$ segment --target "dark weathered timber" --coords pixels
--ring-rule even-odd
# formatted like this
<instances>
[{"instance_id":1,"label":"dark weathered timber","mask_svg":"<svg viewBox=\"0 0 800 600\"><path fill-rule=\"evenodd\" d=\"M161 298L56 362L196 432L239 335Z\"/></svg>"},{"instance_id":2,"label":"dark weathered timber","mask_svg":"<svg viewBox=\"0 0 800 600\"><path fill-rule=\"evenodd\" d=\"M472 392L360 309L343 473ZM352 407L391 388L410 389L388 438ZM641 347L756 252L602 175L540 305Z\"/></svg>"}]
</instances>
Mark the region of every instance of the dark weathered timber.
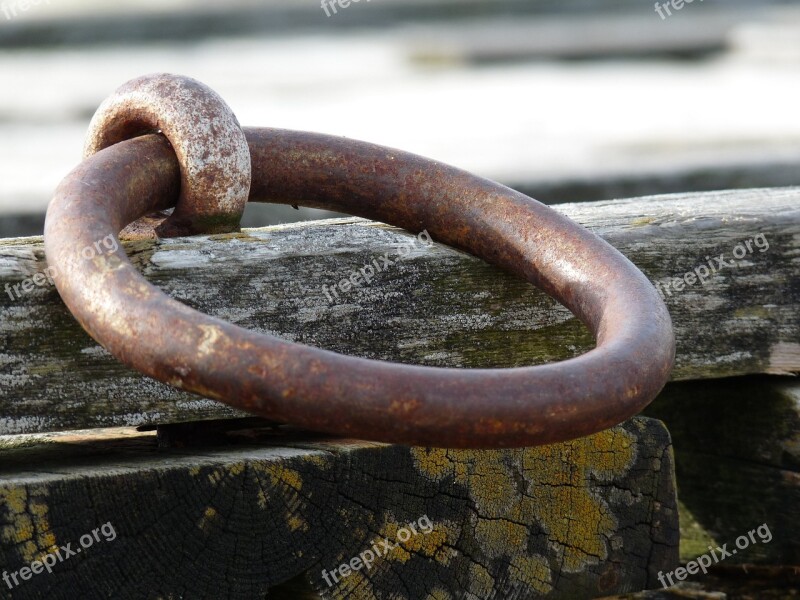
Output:
<instances>
[{"instance_id":1,"label":"dark weathered timber","mask_svg":"<svg viewBox=\"0 0 800 600\"><path fill-rule=\"evenodd\" d=\"M727 596L722 593L703 585L695 583L683 583L664 589L655 589L605 597L595 600L727 600Z\"/></svg>"},{"instance_id":2,"label":"dark weathered timber","mask_svg":"<svg viewBox=\"0 0 800 600\"><path fill-rule=\"evenodd\" d=\"M506 367L537 364L575 356L594 346L590 334L570 313L533 287L474 258L446 247L417 244L411 256L378 274L370 284L340 296L340 303L330 303L323 290L386 253L396 259L400 247L414 238L404 232L358 219L251 230L235 235L129 243L126 248L147 278L175 297L200 310L255 330L348 354L409 363L458 367ZM653 280L664 283L705 263L705 256L730 255L738 244L764 233L770 250L757 251L702 285L664 295L675 325L678 349L674 379L712 378L755 373L800 372L800 188L670 196L621 201L557 206L559 210L590 228L616 246ZM13 301L3 289L46 269L40 238L3 240L0 254L0 433L17 433L216 418L236 415L227 406L179 392L122 367L79 328L49 284Z\"/></svg>"},{"instance_id":3,"label":"dark weathered timber","mask_svg":"<svg viewBox=\"0 0 800 600\"><path fill-rule=\"evenodd\" d=\"M612 429L580 440L536 448L496 451L460 451L401 447L326 438L283 429L229 431L222 444L160 448L153 433L113 430L13 437L17 447L0 450L0 570L15 571L67 542L75 549L84 535L110 521L117 538L105 535L75 556L13 588L12 600L110 597L115 598L264 598L270 588L279 587L269 598L312 596L328 599L357 599L584 598L652 586L659 571L677 566L678 523L671 447L668 433L659 421L638 417ZM402 527L413 522L420 532L376 559L370 571L358 571L328 587L321 575L369 549L377 538L396 541Z\"/></svg>"},{"instance_id":4,"label":"dark weathered timber","mask_svg":"<svg viewBox=\"0 0 800 600\"><path fill-rule=\"evenodd\" d=\"M725 560L724 565L751 564L800 565L800 383L792 378L747 377L712 381L671 383L646 411L647 415L663 420L673 437L681 510L681 560L688 561L724 543L734 550L737 538L766 523L772 539L766 544L757 533L754 537L758 541Z\"/></svg>"},{"instance_id":5,"label":"dark weathered timber","mask_svg":"<svg viewBox=\"0 0 800 600\"><path fill-rule=\"evenodd\" d=\"M693 582L684 582L666 589L659 589L606 597L598 600L753 600L793 600L800 589L800 567L762 567L751 565L747 566L741 565L738 573L717 573L704 579L703 583Z\"/></svg>"}]
</instances>

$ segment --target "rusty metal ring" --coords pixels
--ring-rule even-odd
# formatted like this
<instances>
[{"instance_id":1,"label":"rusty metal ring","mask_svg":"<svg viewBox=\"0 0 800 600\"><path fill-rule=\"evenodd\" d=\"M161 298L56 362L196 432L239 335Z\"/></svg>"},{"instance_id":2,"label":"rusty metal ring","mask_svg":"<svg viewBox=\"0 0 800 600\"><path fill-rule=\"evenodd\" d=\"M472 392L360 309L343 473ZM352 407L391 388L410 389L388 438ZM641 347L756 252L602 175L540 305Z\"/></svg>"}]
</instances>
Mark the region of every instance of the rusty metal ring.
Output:
<instances>
[{"instance_id":1,"label":"rusty metal ring","mask_svg":"<svg viewBox=\"0 0 800 600\"><path fill-rule=\"evenodd\" d=\"M181 165L181 190L175 211L155 229L160 237L237 231L248 198L251 175L251 163L246 138L233 112L218 94L200 82L184 76L159 73L139 77L124 84L102 103L91 121L84 148L85 158L119 142L148 133L162 132L172 145Z\"/></svg>"},{"instance_id":2,"label":"rusty metal ring","mask_svg":"<svg viewBox=\"0 0 800 600\"><path fill-rule=\"evenodd\" d=\"M180 186L180 164L162 136L148 135L117 144L85 160L60 185L46 215L45 245L48 262L57 268L56 284L64 301L83 327L120 361L156 379L266 417L324 432L388 442L463 448L512 447L550 443L583 436L610 427L639 412L663 387L673 366L675 345L670 317L657 292L638 269L605 241L548 207L506 187L443 164L389 148L325 135L280 130L245 128L254 167L249 201L297 204L335 210L389 223L417 233L425 228L436 240L465 250L530 281L560 301L592 330L598 347L574 359L540 366L505 369L455 369L402 365L347 356L255 333L200 313L172 299L144 280L119 246L87 258L79 251L119 232L127 224L152 211L166 209L175 202Z\"/></svg>"}]
</instances>

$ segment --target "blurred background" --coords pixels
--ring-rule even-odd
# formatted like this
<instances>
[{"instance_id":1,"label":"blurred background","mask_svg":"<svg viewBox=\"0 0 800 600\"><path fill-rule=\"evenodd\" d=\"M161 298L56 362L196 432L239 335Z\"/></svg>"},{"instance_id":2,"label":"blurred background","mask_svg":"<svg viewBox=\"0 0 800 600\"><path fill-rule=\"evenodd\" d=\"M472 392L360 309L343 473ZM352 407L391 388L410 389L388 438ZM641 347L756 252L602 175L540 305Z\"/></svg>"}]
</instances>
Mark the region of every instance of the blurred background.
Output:
<instances>
[{"instance_id":1,"label":"blurred background","mask_svg":"<svg viewBox=\"0 0 800 600\"><path fill-rule=\"evenodd\" d=\"M0 0L0 237L41 234L47 202L60 179L78 163L89 119L100 102L125 80L150 72L165 71L190 75L208 84L227 100L243 124L325 132L396 147L446 162L502 182L549 204L669 192L800 184L800 5L779 0L699 0L670 3L647 0L362 0L324 9L319 0L143 0L113 4L96 0ZM244 225L253 226L326 216L323 211L276 206L249 206Z\"/></svg>"}]
</instances>

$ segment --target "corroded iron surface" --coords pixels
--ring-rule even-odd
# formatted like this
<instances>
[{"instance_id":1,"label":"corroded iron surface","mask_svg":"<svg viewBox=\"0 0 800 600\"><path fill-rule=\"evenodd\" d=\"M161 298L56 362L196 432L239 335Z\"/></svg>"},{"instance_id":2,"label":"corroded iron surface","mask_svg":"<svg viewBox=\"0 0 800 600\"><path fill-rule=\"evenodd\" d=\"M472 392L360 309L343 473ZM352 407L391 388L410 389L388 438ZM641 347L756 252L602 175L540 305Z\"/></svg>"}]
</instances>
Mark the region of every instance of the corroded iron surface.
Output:
<instances>
[{"instance_id":1,"label":"corroded iron surface","mask_svg":"<svg viewBox=\"0 0 800 600\"><path fill-rule=\"evenodd\" d=\"M84 149L85 158L109 146L142 134L161 132L171 143L181 165L181 196L174 213L156 227L158 235L164 237L205 233L224 233L238 230L240 219L247 201L251 175L251 164L246 139L233 112L215 92L203 84L188 77L165 74L152 74L133 79L116 90L98 109L91 122Z\"/></svg>"},{"instance_id":2,"label":"corroded iron surface","mask_svg":"<svg viewBox=\"0 0 800 600\"><path fill-rule=\"evenodd\" d=\"M263 416L320 431L387 442L462 448L512 447L545 444L580 437L611 427L642 410L664 386L673 364L675 346L670 317L656 290L636 267L606 242L543 204L503 186L443 164L400 151L353 140L303 132L245 128L253 169L249 201L295 204L335 210L389 223L417 233L426 230L436 241L468 251L535 284L565 305L593 331L598 347L575 359L540 366L508 369L448 369L403 365L351 357L255 333L194 311L148 284L130 263L118 243L109 251L84 252L144 215L178 204L182 167L170 145L161 135L145 135L123 142L87 158L60 185L47 213L45 244L48 261L57 268L56 284L65 302L84 328L119 360L156 379Z\"/></svg>"}]
</instances>

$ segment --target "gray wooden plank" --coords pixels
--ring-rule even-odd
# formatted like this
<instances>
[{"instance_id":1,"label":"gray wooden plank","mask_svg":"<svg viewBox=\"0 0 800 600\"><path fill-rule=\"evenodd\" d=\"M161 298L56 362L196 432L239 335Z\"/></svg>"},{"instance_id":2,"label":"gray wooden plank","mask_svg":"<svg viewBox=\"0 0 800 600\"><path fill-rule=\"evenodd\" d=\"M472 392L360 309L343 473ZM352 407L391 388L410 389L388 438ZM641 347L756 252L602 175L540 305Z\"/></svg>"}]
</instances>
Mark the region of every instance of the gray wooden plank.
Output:
<instances>
[{"instance_id":1,"label":"gray wooden plank","mask_svg":"<svg viewBox=\"0 0 800 600\"><path fill-rule=\"evenodd\" d=\"M369 284L339 295L338 301L326 290L385 253L394 260L414 236L386 226L352 219L244 231L236 235L128 243L128 253L147 278L172 296L200 310L257 331L344 353L377 359L449 367L507 367L538 364L575 356L594 346L591 335L568 311L528 284L463 253L442 246L414 243L410 257L380 271ZM755 373L784 374L800 370L800 188L681 195L557 206L559 210L596 232L629 257L661 288L675 324L678 347L675 380L714 378ZM0 433L17 433L227 417L236 414L225 406L181 392L145 378L120 365L82 331L63 306L55 290L44 281L18 299L4 287L18 285L46 269L40 238L2 241L0 253ZM721 254L726 266L714 274L707 265ZM741 259L732 260L739 247L745 252Z\"/></svg>"}]
</instances>

